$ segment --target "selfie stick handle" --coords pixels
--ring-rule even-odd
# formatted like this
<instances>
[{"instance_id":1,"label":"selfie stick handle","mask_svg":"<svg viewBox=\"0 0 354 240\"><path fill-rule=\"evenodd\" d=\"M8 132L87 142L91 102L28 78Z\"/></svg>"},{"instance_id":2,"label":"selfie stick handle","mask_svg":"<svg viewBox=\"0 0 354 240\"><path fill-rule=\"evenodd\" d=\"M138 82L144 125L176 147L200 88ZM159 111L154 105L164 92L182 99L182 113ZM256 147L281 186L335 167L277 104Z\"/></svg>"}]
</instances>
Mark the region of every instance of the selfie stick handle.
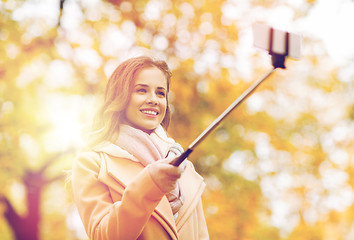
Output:
<instances>
[{"instance_id":1,"label":"selfie stick handle","mask_svg":"<svg viewBox=\"0 0 354 240\"><path fill-rule=\"evenodd\" d=\"M175 166L179 166L192 152L210 133L212 131L230 114L232 110L233 110L240 104L253 92L254 92L257 87L275 71L276 67L275 67L270 71L262 78L254 83L241 95L216 119L200 134L188 148L187 150L182 153L179 157L174 160L174 161L170 163Z\"/></svg>"}]
</instances>

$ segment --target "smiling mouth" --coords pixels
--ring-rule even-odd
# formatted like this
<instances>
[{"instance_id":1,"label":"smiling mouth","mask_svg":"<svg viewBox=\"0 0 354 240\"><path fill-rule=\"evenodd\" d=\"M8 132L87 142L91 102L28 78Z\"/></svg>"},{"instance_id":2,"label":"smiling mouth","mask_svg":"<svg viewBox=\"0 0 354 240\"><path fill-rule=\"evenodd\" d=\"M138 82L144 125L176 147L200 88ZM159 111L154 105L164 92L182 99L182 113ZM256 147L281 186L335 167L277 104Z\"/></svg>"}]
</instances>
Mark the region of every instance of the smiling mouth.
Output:
<instances>
[{"instance_id":1,"label":"smiling mouth","mask_svg":"<svg viewBox=\"0 0 354 240\"><path fill-rule=\"evenodd\" d=\"M157 116L158 114L158 112L157 111L149 110L141 110L142 113L150 115Z\"/></svg>"}]
</instances>

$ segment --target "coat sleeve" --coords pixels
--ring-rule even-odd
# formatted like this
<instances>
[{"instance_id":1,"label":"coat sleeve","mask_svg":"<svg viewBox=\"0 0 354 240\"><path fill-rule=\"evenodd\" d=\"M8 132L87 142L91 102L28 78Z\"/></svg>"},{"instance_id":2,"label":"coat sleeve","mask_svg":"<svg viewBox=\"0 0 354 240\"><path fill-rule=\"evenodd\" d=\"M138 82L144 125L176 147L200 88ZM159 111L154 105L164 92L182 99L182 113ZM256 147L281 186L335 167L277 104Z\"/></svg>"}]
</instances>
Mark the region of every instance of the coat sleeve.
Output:
<instances>
[{"instance_id":1,"label":"coat sleeve","mask_svg":"<svg viewBox=\"0 0 354 240\"><path fill-rule=\"evenodd\" d=\"M131 239L137 239L143 230L152 213L164 195L151 178L145 167L128 186L122 192L122 196L120 201L113 202L108 187L103 183L98 180L98 176L100 168L100 161L99 154L92 152L88 153L81 153L75 160L73 167L72 180L74 200L87 233L90 239L94 240L99 239L122 239L126 240Z\"/></svg>"}]
</instances>

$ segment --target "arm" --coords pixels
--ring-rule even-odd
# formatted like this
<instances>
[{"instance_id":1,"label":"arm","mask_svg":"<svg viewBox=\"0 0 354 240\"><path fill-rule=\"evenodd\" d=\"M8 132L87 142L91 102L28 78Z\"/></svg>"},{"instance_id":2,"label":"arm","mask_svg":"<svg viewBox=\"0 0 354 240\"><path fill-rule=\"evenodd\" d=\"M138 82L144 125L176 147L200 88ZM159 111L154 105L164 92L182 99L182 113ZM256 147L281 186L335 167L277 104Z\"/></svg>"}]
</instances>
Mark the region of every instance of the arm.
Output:
<instances>
[{"instance_id":1,"label":"arm","mask_svg":"<svg viewBox=\"0 0 354 240\"><path fill-rule=\"evenodd\" d=\"M120 201L114 202L112 201L108 187L97 179L100 168L100 159L97 153L92 152L82 154L77 158L73 166L73 185L74 199L88 235L92 240L99 239L136 239L141 233L145 225L164 194L156 185L150 176L147 168L143 169L129 185L124 189L122 186L122 197Z\"/></svg>"}]
</instances>

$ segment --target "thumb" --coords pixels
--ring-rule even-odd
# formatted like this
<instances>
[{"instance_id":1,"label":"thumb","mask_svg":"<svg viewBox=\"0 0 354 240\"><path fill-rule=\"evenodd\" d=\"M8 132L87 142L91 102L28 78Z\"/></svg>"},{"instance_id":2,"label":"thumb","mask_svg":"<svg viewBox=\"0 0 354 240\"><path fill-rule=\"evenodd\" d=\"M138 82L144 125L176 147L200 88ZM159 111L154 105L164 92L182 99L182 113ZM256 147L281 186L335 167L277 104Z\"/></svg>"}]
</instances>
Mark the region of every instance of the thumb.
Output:
<instances>
[{"instance_id":1,"label":"thumb","mask_svg":"<svg viewBox=\"0 0 354 240\"><path fill-rule=\"evenodd\" d=\"M173 155L169 155L171 156L167 156L166 158L158 160L158 162L163 163L170 164L176 157Z\"/></svg>"}]
</instances>

